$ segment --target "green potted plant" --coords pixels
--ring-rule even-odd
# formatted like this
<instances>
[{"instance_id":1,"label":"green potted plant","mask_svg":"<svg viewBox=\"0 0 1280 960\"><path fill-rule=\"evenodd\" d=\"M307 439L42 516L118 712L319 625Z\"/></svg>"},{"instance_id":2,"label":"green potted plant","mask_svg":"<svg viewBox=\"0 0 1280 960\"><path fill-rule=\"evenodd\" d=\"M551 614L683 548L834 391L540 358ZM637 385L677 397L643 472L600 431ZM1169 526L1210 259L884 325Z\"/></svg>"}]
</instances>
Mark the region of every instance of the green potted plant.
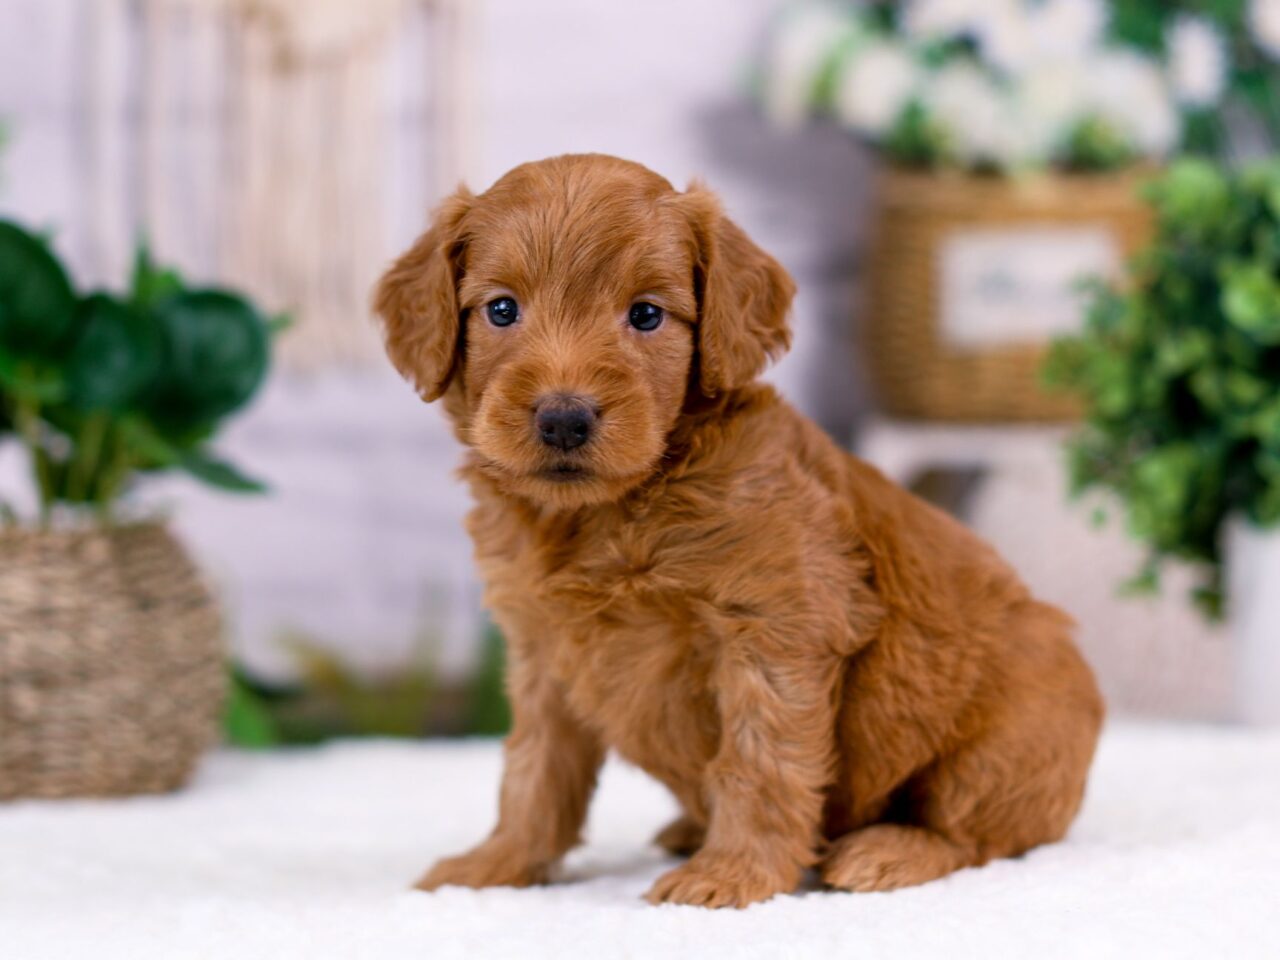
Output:
<instances>
[{"instance_id":1,"label":"green potted plant","mask_svg":"<svg viewBox=\"0 0 1280 960\"><path fill-rule=\"evenodd\" d=\"M870 247L865 335L881 404L893 416L972 421L1059 420L1079 414L1071 397L1043 392L1037 374L1050 336L1071 329L1079 312L1072 285L1079 275L1121 270L1124 258L1146 243L1151 223L1135 192L1138 180L1179 150L1228 153L1239 145L1220 117L1253 114L1261 131L1280 141L1280 115L1272 93L1278 80L1280 21L1268 0L1205 3L1200 0L892 0L796 0L783 6L762 59L757 93L765 113L783 128L824 117L874 149L883 162Z\"/></svg>"},{"instance_id":2,"label":"green potted plant","mask_svg":"<svg viewBox=\"0 0 1280 960\"><path fill-rule=\"evenodd\" d=\"M1133 585L1155 589L1162 564L1171 559L1196 564L1203 574L1194 599L1209 616L1229 615L1237 680L1236 702L1242 719L1280 723L1280 509L1280 161L1272 160L1232 174L1204 160L1184 160L1148 187L1156 219L1156 237L1133 264L1126 284L1095 284L1084 330L1055 344L1045 371L1050 381L1073 389L1084 401L1087 419L1070 446L1072 483L1077 491L1100 488L1117 497L1126 514L1130 533L1149 548L1149 560Z\"/></svg>"},{"instance_id":3,"label":"green potted plant","mask_svg":"<svg viewBox=\"0 0 1280 960\"><path fill-rule=\"evenodd\" d=\"M149 515L131 494L141 477L178 469L219 488L252 493L262 486L211 452L210 444L223 421L253 398L268 369L272 325L247 299L227 290L189 288L174 271L160 269L140 250L129 291L77 293L48 242L13 223L0 221L0 442L21 448L30 467L32 495L23 503L5 493L0 528L0 797L129 793L171 789L183 782L200 753L216 735L226 679L218 613L193 564L159 518Z\"/></svg>"}]
</instances>

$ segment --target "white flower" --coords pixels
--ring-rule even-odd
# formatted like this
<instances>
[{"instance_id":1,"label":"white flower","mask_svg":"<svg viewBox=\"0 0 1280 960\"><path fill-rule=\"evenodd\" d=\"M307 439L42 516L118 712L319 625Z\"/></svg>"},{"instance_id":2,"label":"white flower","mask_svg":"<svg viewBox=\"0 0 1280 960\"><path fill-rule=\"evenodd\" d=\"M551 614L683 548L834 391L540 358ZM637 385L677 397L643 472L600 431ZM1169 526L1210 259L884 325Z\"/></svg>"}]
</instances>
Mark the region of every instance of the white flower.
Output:
<instances>
[{"instance_id":1,"label":"white flower","mask_svg":"<svg viewBox=\"0 0 1280 960\"><path fill-rule=\"evenodd\" d=\"M961 0L909 0L902 11L900 23L907 36L918 41L927 41L946 38L963 32L967 29L969 21L968 5Z\"/></svg>"},{"instance_id":2,"label":"white flower","mask_svg":"<svg viewBox=\"0 0 1280 960\"><path fill-rule=\"evenodd\" d=\"M1177 143L1181 127L1180 119L1164 77L1154 61L1134 51L1112 49L1098 54L1086 68L1089 83L1088 104L1090 111L1128 137L1139 152L1149 157L1160 157L1169 153Z\"/></svg>"},{"instance_id":3,"label":"white flower","mask_svg":"<svg viewBox=\"0 0 1280 960\"><path fill-rule=\"evenodd\" d=\"M992 22L1017 14L1021 9L1023 0L908 0L903 10L901 21L903 31L912 39L923 42L942 40L966 34L978 35Z\"/></svg>"},{"instance_id":4,"label":"white flower","mask_svg":"<svg viewBox=\"0 0 1280 960\"><path fill-rule=\"evenodd\" d=\"M944 67L931 78L923 97L925 108L930 116L945 132L950 145L960 159L968 163L991 163L1002 168L1013 166L1023 161L1025 148L1010 100L985 72L968 62L956 61Z\"/></svg>"},{"instance_id":5,"label":"white flower","mask_svg":"<svg viewBox=\"0 0 1280 960\"><path fill-rule=\"evenodd\" d=\"M1019 4L1003 15L988 18L977 33L980 50L985 60L995 67L1011 74L1018 74L1035 64L1037 57L1034 42L1031 19L1024 5Z\"/></svg>"},{"instance_id":6,"label":"white flower","mask_svg":"<svg viewBox=\"0 0 1280 960\"><path fill-rule=\"evenodd\" d=\"M1016 76L1049 63L1081 60L1095 50L1100 43L1106 23L1107 11L1101 0L1047 0L1038 6L1024 2L987 7L988 15L981 19L975 32L984 58L995 67Z\"/></svg>"},{"instance_id":7,"label":"white flower","mask_svg":"<svg viewBox=\"0 0 1280 960\"><path fill-rule=\"evenodd\" d=\"M838 79L835 100L836 114L842 122L857 131L872 135L882 135L890 130L920 88L921 72L916 61L901 44L889 39L878 39L855 51L843 67Z\"/></svg>"},{"instance_id":8,"label":"white flower","mask_svg":"<svg viewBox=\"0 0 1280 960\"><path fill-rule=\"evenodd\" d=\"M1101 0L1046 0L1031 15L1034 48L1038 57L1049 59L1078 60L1086 58L1097 50L1101 44L1109 17L1107 5Z\"/></svg>"},{"instance_id":9,"label":"white flower","mask_svg":"<svg viewBox=\"0 0 1280 960\"><path fill-rule=\"evenodd\" d=\"M1028 152L1039 159L1048 159L1066 139L1071 131L1088 112L1089 104L1087 93L1089 85L1084 69L1084 61L1047 61L1029 69L1021 78L1017 87L1016 106L1023 128Z\"/></svg>"},{"instance_id":10,"label":"white flower","mask_svg":"<svg viewBox=\"0 0 1280 960\"><path fill-rule=\"evenodd\" d=\"M767 55L763 96L765 114L781 127L797 127L809 116L817 82L824 68L837 47L860 29L846 12L828 2L811 2L798 5L784 14Z\"/></svg>"},{"instance_id":11,"label":"white flower","mask_svg":"<svg viewBox=\"0 0 1280 960\"><path fill-rule=\"evenodd\" d=\"M1259 46L1275 57L1280 57L1280 0L1251 0L1247 17L1249 26Z\"/></svg>"},{"instance_id":12,"label":"white flower","mask_svg":"<svg viewBox=\"0 0 1280 960\"><path fill-rule=\"evenodd\" d=\"M1180 102L1197 107L1210 106L1219 100L1224 90L1226 78L1227 58L1224 41L1216 28L1204 18L1184 16L1176 20L1170 31L1168 39L1170 81L1175 95Z\"/></svg>"}]
</instances>

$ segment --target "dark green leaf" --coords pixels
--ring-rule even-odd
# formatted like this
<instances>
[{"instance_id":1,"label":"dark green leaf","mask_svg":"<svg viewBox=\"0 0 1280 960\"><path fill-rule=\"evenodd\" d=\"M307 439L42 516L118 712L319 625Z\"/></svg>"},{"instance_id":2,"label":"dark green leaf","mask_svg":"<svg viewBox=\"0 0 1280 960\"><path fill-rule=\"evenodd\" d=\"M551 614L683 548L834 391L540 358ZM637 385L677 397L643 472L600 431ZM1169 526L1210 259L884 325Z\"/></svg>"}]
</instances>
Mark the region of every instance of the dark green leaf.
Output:
<instances>
[{"instance_id":1,"label":"dark green leaf","mask_svg":"<svg viewBox=\"0 0 1280 960\"><path fill-rule=\"evenodd\" d=\"M252 749L259 749L274 746L280 741L276 725L266 705L243 683L233 676L228 698L224 712L224 732L228 741L235 746Z\"/></svg>"},{"instance_id":2,"label":"dark green leaf","mask_svg":"<svg viewBox=\"0 0 1280 960\"><path fill-rule=\"evenodd\" d=\"M66 394L66 385L62 373L54 363L33 361L21 363L0 350L0 388L16 397L44 404L61 402Z\"/></svg>"},{"instance_id":3,"label":"dark green leaf","mask_svg":"<svg viewBox=\"0 0 1280 960\"><path fill-rule=\"evenodd\" d=\"M154 263L148 246L145 242L139 245L135 258L133 274L131 282L131 298L135 307L146 310L163 300L176 295L185 288L180 274L172 268L161 268Z\"/></svg>"},{"instance_id":4,"label":"dark green leaf","mask_svg":"<svg viewBox=\"0 0 1280 960\"><path fill-rule=\"evenodd\" d=\"M0 349L17 358L49 358L59 355L74 337L76 317L75 297L69 280L60 263L44 242L11 222L0 220Z\"/></svg>"},{"instance_id":5,"label":"dark green leaf","mask_svg":"<svg viewBox=\"0 0 1280 960\"><path fill-rule=\"evenodd\" d=\"M270 338L265 320L245 299L228 292L208 290L183 293L157 304L156 313L166 339L166 365L148 406L157 423L169 430L207 426L244 405L256 393L268 369Z\"/></svg>"},{"instance_id":6,"label":"dark green leaf","mask_svg":"<svg viewBox=\"0 0 1280 960\"><path fill-rule=\"evenodd\" d=\"M71 352L67 365L68 400L79 409L120 411L128 407L151 386L159 373L162 357L162 343L159 328L151 315L104 294L94 294L82 304L82 332Z\"/></svg>"},{"instance_id":7,"label":"dark green leaf","mask_svg":"<svg viewBox=\"0 0 1280 960\"><path fill-rule=\"evenodd\" d=\"M190 451L183 456L180 462L183 469L192 476L213 487L234 493L258 493L265 492L266 488L261 482L247 476L229 463L214 458L200 451Z\"/></svg>"}]
</instances>

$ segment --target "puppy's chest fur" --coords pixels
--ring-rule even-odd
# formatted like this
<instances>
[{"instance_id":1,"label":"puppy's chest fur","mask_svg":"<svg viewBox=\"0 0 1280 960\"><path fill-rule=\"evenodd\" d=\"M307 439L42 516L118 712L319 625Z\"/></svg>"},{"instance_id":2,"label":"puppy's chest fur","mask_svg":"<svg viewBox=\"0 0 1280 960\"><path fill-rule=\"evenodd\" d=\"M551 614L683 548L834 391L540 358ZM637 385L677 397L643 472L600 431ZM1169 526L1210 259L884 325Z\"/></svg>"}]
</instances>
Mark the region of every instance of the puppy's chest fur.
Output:
<instances>
[{"instance_id":1,"label":"puppy's chest fur","mask_svg":"<svg viewBox=\"0 0 1280 960\"><path fill-rule=\"evenodd\" d=\"M687 459L663 471L663 481L619 502L570 512L543 512L510 496L478 470L466 472L477 501L468 522L489 604L511 647L513 672L548 677L562 690L569 710L605 744L670 786L689 808L697 808L700 781L719 744L718 680L725 665L759 658L765 645L775 658L832 673L878 625L879 609L872 595L867 555L846 485L849 463L845 454L767 390L756 390L691 437Z\"/></svg>"},{"instance_id":2,"label":"puppy's chest fur","mask_svg":"<svg viewBox=\"0 0 1280 960\"><path fill-rule=\"evenodd\" d=\"M684 769L709 761L719 735L714 696L708 681L715 651L717 606L711 598L714 587L696 574L706 566L704 538L691 529L682 538L649 517L629 515L621 509L593 511L589 517L524 518L522 523L511 524L509 509L493 503L479 506L471 521L477 556L487 584L486 597L516 654L561 684L571 711L620 753L668 783L685 779Z\"/></svg>"},{"instance_id":3,"label":"puppy's chest fur","mask_svg":"<svg viewBox=\"0 0 1280 960\"><path fill-rule=\"evenodd\" d=\"M564 691L570 710L608 745L686 797L693 793L716 751L720 735L715 672L718 659L735 645L765 641L801 660L832 663L854 649L856 638L874 629L874 615L866 602L867 568L847 501L786 450L725 469L715 462L700 466L647 501L546 516L481 486L469 523L490 606L521 663L554 679Z\"/></svg>"}]
</instances>

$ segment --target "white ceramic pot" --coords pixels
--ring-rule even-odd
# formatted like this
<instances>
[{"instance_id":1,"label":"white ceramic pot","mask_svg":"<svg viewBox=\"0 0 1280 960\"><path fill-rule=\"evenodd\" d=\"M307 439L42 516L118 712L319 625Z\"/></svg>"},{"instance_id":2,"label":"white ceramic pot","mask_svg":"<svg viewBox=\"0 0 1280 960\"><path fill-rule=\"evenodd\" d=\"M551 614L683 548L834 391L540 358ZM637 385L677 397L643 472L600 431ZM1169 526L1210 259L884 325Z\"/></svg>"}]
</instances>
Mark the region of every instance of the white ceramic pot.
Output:
<instances>
[{"instance_id":1,"label":"white ceramic pot","mask_svg":"<svg viewBox=\"0 0 1280 960\"><path fill-rule=\"evenodd\" d=\"M1241 521L1231 523L1227 536L1228 597L1234 678L1234 705L1237 719L1250 724L1280 726L1280 528L1263 531Z\"/></svg>"}]
</instances>

